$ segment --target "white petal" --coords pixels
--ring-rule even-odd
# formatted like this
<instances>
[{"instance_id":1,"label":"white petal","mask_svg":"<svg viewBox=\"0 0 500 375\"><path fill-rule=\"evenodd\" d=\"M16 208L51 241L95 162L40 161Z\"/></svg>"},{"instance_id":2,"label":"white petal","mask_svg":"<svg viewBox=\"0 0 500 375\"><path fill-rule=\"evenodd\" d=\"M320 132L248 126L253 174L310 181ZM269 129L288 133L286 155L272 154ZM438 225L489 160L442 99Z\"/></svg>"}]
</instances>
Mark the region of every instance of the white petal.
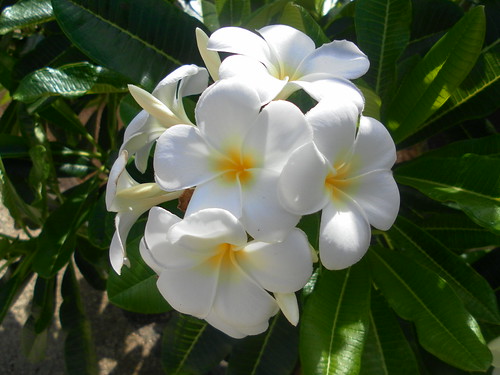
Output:
<instances>
[{"instance_id":1,"label":"white petal","mask_svg":"<svg viewBox=\"0 0 500 375\"><path fill-rule=\"evenodd\" d=\"M333 104L336 106L342 106L343 103L349 102L354 104L361 113L364 107L364 97L360 90L352 83L345 79L328 76L314 74L300 77L300 79L289 82L298 86L308 93L311 97L317 101L320 101L324 99L331 99Z\"/></svg>"},{"instance_id":2,"label":"white petal","mask_svg":"<svg viewBox=\"0 0 500 375\"><path fill-rule=\"evenodd\" d=\"M144 237L143 237L140 242L139 247L140 254L144 262L159 276L164 267L161 266L154 258L150 250L146 245Z\"/></svg>"},{"instance_id":3,"label":"white petal","mask_svg":"<svg viewBox=\"0 0 500 375\"><path fill-rule=\"evenodd\" d=\"M304 60L299 68L301 75L305 75L313 73L328 73L334 76L350 79L358 78L367 72L369 67L369 61L366 55L360 51L358 47L353 43L345 40L340 41L334 41L323 45L317 49Z\"/></svg>"},{"instance_id":4,"label":"white petal","mask_svg":"<svg viewBox=\"0 0 500 375\"><path fill-rule=\"evenodd\" d=\"M260 98L261 103L264 104L269 102L277 97L287 83L287 79L281 80L273 76L263 64L256 60L244 55L234 55L226 58L221 64L219 72L220 79L226 79L236 77L247 85L248 85L256 89Z\"/></svg>"},{"instance_id":5,"label":"white petal","mask_svg":"<svg viewBox=\"0 0 500 375\"><path fill-rule=\"evenodd\" d=\"M361 116L359 128L356 140L354 146L354 154L351 163L350 175L356 175L361 174L378 169L390 169L396 161L396 151L395 144L385 126L373 118Z\"/></svg>"},{"instance_id":6,"label":"white petal","mask_svg":"<svg viewBox=\"0 0 500 375\"><path fill-rule=\"evenodd\" d=\"M204 263L191 268L167 269L163 270L157 282L158 289L162 295L173 308L182 313L189 314L202 319L206 317L211 310L218 283L218 269Z\"/></svg>"},{"instance_id":7,"label":"white petal","mask_svg":"<svg viewBox=\"0 0 500 375\"><path fill-rule=\"evenodd\" d=\"M308 143L294 152L283 169L278 182L278 194L280 202L288 211L301 215L309 214L321 210L328 202L328 196L325 191L325 179L330 170L329 167L313 143Z\"/></svg>"},{"instance_id":8,"label":"white petal","mask_svg":"<svg viewBox=\"0 0 500 375\"><path fill-rule=\"evenodd\" d=\"M245 271L249 275L266 290L279 293L289 293L294 292L302 288L308 281L312 273L312 260L308 240L304 233L298 229L293 229L282 242L274 243L269 243L257 241L253 241L240 250L235 252L235 256L238 263Z\"/></svg>"},{"instance_id":9,"label":"white petal","mask_svg":"<svg viewBox=\"0 0 500 375\"><path fill-rule=\"evenodd\" d=\"M349 161L355 137L357 123L359 112L355 105L351 103L346 103L341 106L336 106L334 102L326 99L320 102L307 113L306 117L313 129L314 142L319 150L327 159L334 168L339 168L341 164Z\"/></svg>"},{"instance_id":10,"label":"white petal","mask_svg":"<svg viewBox=\"0 0 500 375\"><path fill-rule=\"evenodd\" d=\"M365 254L370 244L371 232L368 221L362 211L357 204L348 197L342 194L342 201L336 200L325 207L322 212L320 233L319 248L321 262L327 269L334 270L344 269L358 262Z\"/></svg>"},{"instance_id":11,"label":"white petal","mask_svg":"<svg viewBox=\"0 0 500 375\"><path fill-rule=\"evenodd\" d=\"M221 61L218 53L207 49L209 38L207 34L202 30L197 27L195 31L196 35L197 46L201 56L213 80L214 81L218 81L219 77L218 71L221 64Z\"/></svg>"},{"instance_id":12,"label":"white petal","mask_svg":"<svg viewBox=\"0 0 500 375\"><path fill-rule=\"evenodd\" d=\"M343 190L344 192L356 201L366 214L371 225L381 230L387 230L391 227L395 220L399 211L400 199L399 190L390 170L379 170L377 171L368 173L352 179L346 180L349 182Z\"/></svg>"},{"instance_id":13,"label":"white petal","mask_svg":"<svg viewBox=\"0 0 500 375\"><path fill-rule=\"evenodd\" d=\"M125 151L121 151L118 157L115 161L110 171L107 184L105 200L107 209L109 211L117 212L119 210L114 203L116 195L120 188L126 188L134 185L135 183L128 174L125 169L128 159L128 153L125 149Z\"/></svg>"},{"instance_id":14,"label":"white petal","mask_svg":"<svg viewBox=\"0 0 500 375\"><path fill-rule=\"evenodd\" d=\"M218 208L225 209L238 218L241 218L242 214L242 200L240 187L238 182L230 183L222 176L218 176L211 180L197 186L192 196L186 211L186 215L190 215L203 209L212 208Z\"/></svg>"},{"instance_id":15,"label":"white petal","mask_svg":"<svg viewBox=\"0 0 500 375\"><path fill-rule=\"evenodd\" d=\"M141 88L133 85L128 85L129 90L131 94L140 106L161 123L165 127L169 127L180 123L179 118L164 104L158 99L154 96Z\"/></svg>"},{"instance_id":16,"label":"white petal","mask_svg":"<svg viewBox=\"0 0 500 375\"><path fill-rule=\"evenodd\" d=\"M167 240L167 232L173 225L181 221L179 217L160 207L152 207L149 213L144 233L146 246L154 253L157 247L164 247Z\"/></svg>"},{"instance_id":17,"label":"white petal","mask_svg":"<svg viewBox=\"0 0 500 375\"><path fill-rule=\"evenodd\" d=\"M234 150L240 149L241 142L247 132L253 124L260 110L261 104L257 91L248 86L236 78L219 81L204 91L199 100L196 109L196 119L198 127L205 138L213 147L223 153Z\"/></svg>"},{"instance_id":18,"label":"white petal","mask_svg":"<svg viewBox=\"0 0 500 375\"><path fill-rule=\"evenodd\" d=\"M299 309L297 299L295 293L274 293L274 296L280 308L284 315L287 319L292 325L297 326L299 319Z\"/></svg>"},{"instance_id":19,"label":"white petal","mask_svg":"<svg viewBox=\"0 0 500 375\"><path fill-rule=\"evenodd\" d=\"M285 25L271 25L260 29L259 32L266 41L271 49L278 58L281 69L281 75L288 75L291 79L296 70L304 59L315 50L315 45L311 38L295 28Z\"/></svg>"},{"instance_id":20,"label":"white petal","mask_svg":"<svg viewBox=\"0 0 500 375\"><path fill-rule=\"evenodd\" d=\"M109 255L111 264L116 273L120 275L123 264L130 266L130 264L126 256L126 244L128 233L137 220L147 209L143 210L138 210L122 212L117 213L115 220L115 232L110 245Z\"/></svg>"},{"instance_id":21,"label":"white petal","mask_svg":"<svg viewBox=\"0 0 500 375\"><path fill-rule=\"evenodd\" d=\"M291 213L283 208L278 200L277 187L279 175L275 172L266 170L255 171L255 180L248 186L242 187L242 199L243 211L241 220L250 235L255 239L270 242L282 240L286 235L300 220L300 215Z\"/></svg>"},{"instance_id":22,"label":"white petal","mask_svg":"<svg viewBox=\"0 0 500 375\"><path fill-rule=\"evenodd\" d=\"M246 245L247 236L244 228L234 215L225 210L216 208L212 208L199 211L186 217L180 222L171 228L167 235L170 242L179 246L212 256L213 249L220 245L226 243L238 246Z\"/></svg>"},{"instance_id":23,"label":"white petal","mask_svg":"<svg viewBox=\"0 0 500 375\"><path fill-rule=\"evenodd\" d=\"M221 267L219 277L219 283L213 305L214 313L218 315L222 321L239 328L244 331L246 327L258 326L277 313L278 309L276 301L259 285L252 280L242 271L233 265L230 267Z\"/></svg>"},{"instance_id":24,"label":"white petal","mask_svg":"<svg viewBox=\"0 0 500 375\"><path fill-rule=\"evenodd\" d=\"M239 325L237 326L229 324L225 321L212 310L209 314L205 319L209 324L231 337L238 339L242 338L248 335L256 335L262 333L267 330L269 325L267 320L264 321L254 326L243 326Z\"/></svg>"},{"instance_id":25,"label":"white petal","mask_svg":"<svg viewBox=\"0 0 500 375\"><path fill-rule=\"evenodd\" d=\"M188 188L204 182L210 179L214 176L214 172L211 166L210 161L215 151L208 146L197 128L189 125L179 125L167 129L158 140L154 157L154 163L155 177L158 184L166 190L178 190Z\"/></svg>"},{"instance_id":26,"label":"white petal","mask_svg":"<svg viewBox=\"0 0 500 375\"><path fill-rule=\"evenodd\" d=\"M299 108L290 102L282 101L275 101L267 105L258 116L255 123L245 139L243 151L244 155L254 155L262 160L261 168L271 169L275 171L280 172L293 151L308 142L312 141L312 129Z\"/></svg>"},{"instance_id":27,"label":"white petal","mask_svg":"<svg viewBox=\"0 0 500 375\"><path fill-rule=\"evenodd\" d=\"M272 66L274 59L265 40L256 34L243 28L235 27L225 27L215 31L209 38L208 49L222 52L226 52L244 55L251 57L263 63L267 66Z\"/></svg>"}]
</instances>

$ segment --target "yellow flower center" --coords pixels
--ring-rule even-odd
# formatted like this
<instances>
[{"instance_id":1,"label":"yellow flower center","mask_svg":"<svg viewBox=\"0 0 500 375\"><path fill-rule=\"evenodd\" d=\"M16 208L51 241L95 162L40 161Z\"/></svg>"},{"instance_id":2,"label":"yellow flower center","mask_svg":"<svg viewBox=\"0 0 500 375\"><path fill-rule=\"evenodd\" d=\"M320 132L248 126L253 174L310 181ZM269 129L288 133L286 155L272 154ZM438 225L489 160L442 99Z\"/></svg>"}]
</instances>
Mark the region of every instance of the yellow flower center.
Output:
<instances>
[{"instance_id":1,"label":"yellow flower center","mask_svg":"<svg viewBox=\"0 0 500 375\"><path fill-rule=\"evenodd\" d=\"M229 183L234 183L238 179L242 186L246 184L251 180L252 174L251 169L255 167L255 163L252 157L247 155L242 155L236 151L232 151L226 154L227 158L222 158L217 160L215 168L217 172L223 172L223 178Z\"/></svg>"},{"instance_id":2,"label":"yellow flower center","mask_svg":"<svg viewBox=\"0 0 500 375\"><path fill-rule=\"evenodd\" d=\"M208 259L208 263L214 267L222 267L223 269L227 269L232 267L235 260L234 252L237 246L227 243L223 243L218 245L213 256Z\"/></svg>"},{"instance_id":3,"label":"yellow flower center","mask_svg":"<svg viewBox=\"0 0 500 375\"><path fill-rule=\"evenodd\" d=\"M331 195L333 199L339 198L339 193L352 183L346 178L348 177L349 165L344 164L336 168L336 172L331 172L326 176L324 184L326 189Z\"/></svg>"}]
</instances>

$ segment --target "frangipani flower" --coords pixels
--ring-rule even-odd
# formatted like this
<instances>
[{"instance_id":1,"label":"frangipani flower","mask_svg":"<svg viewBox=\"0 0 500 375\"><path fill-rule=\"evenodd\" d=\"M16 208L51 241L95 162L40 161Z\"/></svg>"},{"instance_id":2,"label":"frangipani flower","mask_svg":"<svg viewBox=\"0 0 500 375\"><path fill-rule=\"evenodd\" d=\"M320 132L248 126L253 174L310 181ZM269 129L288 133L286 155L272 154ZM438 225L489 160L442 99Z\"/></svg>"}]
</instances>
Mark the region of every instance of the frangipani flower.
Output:
<instances>
[{"instance_id":1,"label":"frangipani flower","mask_svg":"<svg viewBox=\"0 0 500 375\"><path fill-rule=\"evenodd\" d=\"M135 154L136 168L142 172L146 170L150 151L155 140L170 126L178 124L192 124L185 112L182 100L185 96L200 94L208 85L208 74L206 70L195 65L184 65L175 70L161 81L156 87L151 94L140 88L133 85L129 85L130 92L134 98L143 109L130 123L125 131L124 140L121 150L127 150L131 156Z\"/></svg>"},{"instance_id":2,"label":"frangipani flower","mask_svg":"<svg viewBox=\"0 0 500 375\"><path fill-rule=\"evenodd\" d=\"M303 89L317 101L329 96L336 98L348 98L355 103L361 110L364 102L361 92L348 80L360 77L366 73L369 67L368 58L360 51L356 45L348 41L334 41L323 45L316 49L313 40L300 31L285 25L271 25L258 30L260 36L250 31L236 27L227 27L217 30L210 36L208 48L217 51L238 54L228 57L223 61L219 71L219 78L223 79L236 76L244 81L257 87L263 102L268 102L274 99L285 99L296 90Z\"/></svg>"},{"instance_id":3,"label":"frangipani flower","mask_svg":"<svg viewBox=\"0 0 500 375\"><path fill-rule=\"evenodd\" d=\"M306 144L294 152L283 169L279 184L279 195L283 206L295 214L308 214L322 210L319 247L320 257L324 266L329 269L342 269L350 266L360 260L369 247L371 235L370 224L381 230L388 230L395 220L399 209L399 192L390 170L396 159L395 146L388 132L382 124L373 118L359 116L358 108L352 103L346 102L336 106L325 100L312 109L306 116L313 129L315 142Z\"/></svg>"},{"instance_id":4,"label":"frangipani flower","mask_svg":"<svg viewBox=\"0 0 500 375\"><path fill-rule=\"evenodd\" d=\"M256 91L239 81L230 79L219 81L205 91L199 99L195 112L198 126L178 125L167 129L158 140L154 158L155 177L158 184L167 191L196 187L187 209L186 215L205 208L224 208L240 219L251 236L259 240L271 241L280 240L298 221L300 217L285 210L279 203L277 193L277 184L280 173L290 154L298 147L312 140L312 131L301 111L293 104L283 101L274 101L261 109L262 104Z\"/></svg>"},{"instance_id":5,"label":"frangipani flower","mask_svg":"<svg viewBox=\"0 0 500 375\"><path fill-rule=\"evenodd\" d=\"M106 195L106 202L107 210L111 212L117 212L115 219L115 232L112 239L110 247L110 261L113 268L120 275L123 264L130 266L128 259L126 257L126 240L129 232L133 225L141 215L155 205L178 198L182 193L182 191L168 193L160 189L156 183L148 183L140 184L133 179L125 169L128 159L128 155L127 151L122 151L112 167L107 184Z\"/></svg>"},{"instance_id":6,"label":"frangipani flower","mask_svg":"<svg viewBox=\"0 0 500 375\"><path fill-rule=\"evenodd\" d=\"M247 242L247 234L242 224L226 210L215 208L202 210L182 219L161 208L153 207L150 212L140 250L145 261L159 276L157 283L158 289L170 305L178 311L203 319L218 329L235 338L258 334L267 329L269 318L276 314L279 309L277 302L267 291L292 297L297 310L297 302L293 293L303 287L312 274L312 260L307 239L304 233L298 229L291 230L282 242L270 243L255 241Z\"/></svg>"}]
</instances>

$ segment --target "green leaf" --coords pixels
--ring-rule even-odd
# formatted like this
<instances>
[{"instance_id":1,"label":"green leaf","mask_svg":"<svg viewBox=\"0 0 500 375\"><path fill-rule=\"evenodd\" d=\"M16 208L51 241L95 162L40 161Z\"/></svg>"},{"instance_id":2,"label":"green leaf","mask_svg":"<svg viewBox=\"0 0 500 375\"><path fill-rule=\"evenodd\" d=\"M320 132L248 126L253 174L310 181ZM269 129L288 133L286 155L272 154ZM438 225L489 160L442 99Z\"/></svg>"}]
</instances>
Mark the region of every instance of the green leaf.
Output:
<instances>
[{"instance_id":1,"label":"green leaf","mask_svg":"<svg viewBox=\"0 0 500 375\"><path fill-rule=\"evenodd\" d=\"M444 213L438 212L426 214L420 219L414 219L414 223L420 228L424 230L449 249L457 253L462 253L467 250L500 246L500 238L499 236L476 224L471 220L461 211L456 211L452 213Z\"/></svg>"},{"instance_id":2,"label":"green leaf","mask_svg":"<svg viewBox=\"0 0 500 375\"><path fill-rule=\"evenodd\" d=\"M38 239L37 251L33 264L34 270L44 277L49 278L56 274L60 269L66 265L74 251L75 247L76 234L81 225L85 222L90 208L90 203L94 200L88 197L96 191L96 179L91 179L86 182L79 185L70 191L65 201L60 207L53 211L46 221Z\"/></svg>"},{"instance_id":3,"label":"green leaf","mask_svg":"<svg viewBox=\"0 0 500 375\"><path fill-rule=\"evenodd\" d=\"M370 59L370 69L363 78L367 81L379 96L384 97L395 78L396 68L396 62L408 43L410 35L411 13L411 0L358 0L356 3L355 18L356 34L359 47Z\"/></svg>"},{"instance_id":4,"label":"green leaf","mask_svg":"<svg viewBox=\"0 0 500 375\"><path fill-rule=\"evenodd\" d=\"M24 0L3 9L2 13L0 16L0 36L16 29L35 25L43 23L53 19L54 18L52 9L51 0Z\"/></svg>"},{"instance_id":5,"label":"green leaf","mask_svg":"<svg viewBox=\"0 0 500 375\"><path fill-rule=\"evenodd\" d=\"M234 340L220 331L203 321L190 316L180 314L176 314L167 324L163 334L162 349L162 362L165 372L170 375L203 375L216 366L223 359L229 354Z\"/></svg>"},{"instance_id":6,"label":"green leaf","mask_svg":"<svg viewBox=\"0 0 500 375\"><path fill-rule=\"evenodd\" d=\"M417 65L404 79L393 101L388 109L387 124L396 143L400 142L418 130L424 121L441 107L451 95L457 86L463 81L474 65L480 53L485 33L485 19L483 7L478 6L469 11L460 21L441 38Z\"/></svg>"},{"instance_id":7,"label":"green leaf","mask_svg":"<svg viewBox=\"0 0 500 375\"><path fill-rule=\"evenodd\" d=\"M36 112L43 118L50 121L51 124L67 132L80 135L84 137L88 137L89 133L76 114L64 100L60 99L52 102L49 106L45 106Z\"/></svg>"},{"instance_id":8,"label":"green leaf","mask_svg":"<svg viewBox=\"0 0 500 375\"><path fill-rule=\"evenodd\" d=\"M0 156L2 159L11 158L29 157L29 149L28 145L26 141L23 137L7 134L0 134Z\"/></svg>"},{"instance_id":9,"label":"green leaf","mask_svg":"<svg viewBox=\"0 0 500 375\"><path fill-rule=\"evenodd\" d=\"M10 266L0 280L0 323L3 321L12 304L30 279L33 274L30 270L32 257L25 257L15 264Z\"/></svg>"},{"instance_id":10,"label":"green leaf","mask_svg":"<svg viewBox=\"0 0 500 375\"><path fill-rule=\"evenodd\" d=\"M415 356L403 332L395 315L379 292L372 291L371 298L370 325L362 358L360 375L389 375L393 374L402 375L416 375L420 374Z\"/></svg>"},{"instance_id":11,"label":"green leaf","mask_svg":"<svg viewBox=\"0 0 500 375\"><path fill-rule=\"evenodd\" d=\"M279 18L277 23L288 25L293 27L305 33L314 41L317 46L321 46L322 44L330 42L330 41L318 23L314 19L306 9L296 4L292 3L288 3L284 8Z\"/></svg>"},{"instance_id":12,"label":"green leaf","mask_svg":"<svg viewBox=\"0 0 500 375\"><path fill-rule=\"evenodd\" d=\"M53 0L54 13L59 24L69 39L85 53L99 64L115 71L151 90L159 81L175 68L184 63L193 63L201 65L202 61L196 48L195 35L195 27L204 28L203 24L188 15L169 2L160 0L143 0L139 2L130 0L105 0L97 2L82 0Z\"/></svg>"},{"instance_id":13,"label":"green leaf","mask_svg":"<svg viewBox=\"0 0 500 375\"><path fill-rule=\"evenodd\" d=\"M451 143L437 149L431 151L425 154L425 157L429 156L436 157L459 157L465 154L474 154L500 158L500 134L494 134L494 135L478 138L468 139Z\"/></svg>"},{"instance_id":14,"label":"green leaf","mask_svg":"<svg viewBox=\"0 0 500 375\"><path fill-rule=\"evenodd\" d=\"M23 78L13 96L14 99L25 102L31 102L42 97L51 96L76 97L88 94L119 92L127 92L127 87L122 77L104 68L84 62L67 65L56 69L48 67L38 70L30 74Z\"/></svg>"},{"instance_id":15,"label":"green leaf","mask_svg":"<svg viewBox=\"0 0 500 375\"><path fill-rule=\"evenodd\" d=\"M413 224L408 220L400 216L387 235L393 247L397 250L401 250L412 259L433 271L447 281L461 299L468 310L476 319L491 323L500 324L500 316L494 292L485 280L458 256L449 250L427 232Z\"/></svg>"},{"instance_id":16,"label":"green leaf","mask_svg":"<svg viewBox=\"0 0 500 375\"><path fill-rule=\"evenodd\" d=\"M259 335L253 336L249 336L236 342L230 356L227 371L227 375L257 375L262 374L285 375L290 375L295 367L298 359L298 331L297 327L292 326L281 313L271 319L269 327L267 331Z\"/></svg>"},{"instance_id":17,"label":"green leaf","mask_svg":"<svg viewBox=\"0 0 500 375\"><path fill-rule=\"evenodd\" d=\"M395 178L398 183L414 187L431 198L443 202L451 202L458 208L462 210L476 223L496 233L500 233L500 164L498 158L472 154L467 154L460 157L421 157L399 167L395 171Z\"/></svg>"},{"instance_id":18,"label":"green leaf","mask_svg":"<svg viewBox=\"0 0 500 375\"><path fill-rule=\"evenodd\" d=\"M156 283L158 277L144 262L139 252L139 247L140 237L135 239L127 244L127 255L131 264L131 268L123 267L121 275L116 274L114 271L110 271L107 284L107 291L109 299L112 303L126 310L145 314L162 313L172 309L159 292Z\"/></svg>"},{"instance_id":19,"label":"green leaf","mask_svg":"<svg viewBox=\"0 0 500 375\"><path fill-rule=\"evenodd\" d=\"M241 23L241 21L249 16L251 12L251 4L250 0L215 0L215 4L216 8L219 18L219 23L221 27L226 26L239 26Z\"/></svg>"},{"instance_id":20,"label":"green leaf","mask_svg":"<svg viewBox=\"0 0 500 375\"><path fill-rule=\"evenodd\" d=\"M34 318L31 316L29 316L24 325L21 334L21 349L25 357L32 363L41 361L45 357L46 347L47 349L48 328L38 333L35 331L34 322Z\"/></svg>"},{"instance_id":21,"label":"green leaf","mask_svg":"<svg viewBox=\"0 0 500 375\"><path fill-rule=\"evenodd\" d=\"M420 344L428 351L445 362L464 370L477 371L485 371L491 363L491 355L481 335L478 325L474 319L465 309L461 301L446 281L433 272L400 253L377 247L372 247L368 253L374 279L377 286L382 292L393 309L404 319L414 321Z\"/></svg>"},{"instance_id":22,"label":"green leaf","mask_svg":"<svg viewBox=\"0 0 500 375\"><path fill-rule=\"evenodd\" d=\"M98 375L97 359L92 341L90 323L85 313L81 300L79 287L72 264L70 263L65 272L61 288L61 295L63 299L59 312L62 329L66 332L66 336L64 344L64 355L67 373L73 375Z\"/></svg>"},{"instance_id":23,"label":"green leaf","mask_svg":"<svg viewBox=\"0 0 500 375\"><path fill-rule=\"evenodd\" d=\"M277 0L266 4L250 14L249 18L243 22L242 26L250 30L259 29L263 27L271 24L276 23L275 21L279 16L282 12L284 8L291 0Z\"/></svg>"},{"instance_id":24,"label":"green leaf","mask_svg":"<svg viewBox=\"0 0 500 375\"><path fill-rule=\"evenodd\" d=\"M473 69L453 93L449 99L435 114L425 121L420 131L409 139L408 142L414 143L419 141L455 125L471 119L481 118L489 115L498 109L498 102L496 98L500 97L500 86L498 82L500 78L500 43L497 39L495 43L485 48L481 53Z\"/></svg>"},{"instance_id":25,"label":"green leaf","mask_svg":"<svg viewBox=\"0 0 500 375\"><path fill-rule=\"evenodd\" d=\"M362 352L368 329L369 320L370 282L369 271L363 261L345 270L337 271L322 270L319 277L313 293L307 299L301 319L299 352L304 375L335 374L354 374L359 371Z\"/></svg>"}]
</instances>

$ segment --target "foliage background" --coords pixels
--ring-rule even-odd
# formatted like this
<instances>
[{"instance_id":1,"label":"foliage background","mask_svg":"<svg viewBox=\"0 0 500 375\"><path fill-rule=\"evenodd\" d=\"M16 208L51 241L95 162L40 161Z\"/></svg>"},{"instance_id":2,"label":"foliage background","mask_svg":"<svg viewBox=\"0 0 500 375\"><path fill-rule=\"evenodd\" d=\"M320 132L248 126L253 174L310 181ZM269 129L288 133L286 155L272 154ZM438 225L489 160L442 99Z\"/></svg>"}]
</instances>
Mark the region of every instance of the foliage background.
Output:
<instances>
[{"instance_id":1,"label":"foliage background","mask_svg":"<svg viewBox=\"0 0 500 375\"><path fill-rule=\"evenodd\" d=\"M65 333L65 355L68 374L94 374L98 372L90 326L75 277L75 266L93 288L107 291L110 300L122 309L147 314L168 312L170 308L156 290L154 273L141 261L137 251L143 220L128 237L132 267L119 276L109 270L107 249L114 229L113 214L106 212L103 197L107 173L117 155L125 126L139 110L125 88L129 82L151 90L158 81L181 64L203 64L196 48L194 28L199 27L209 32L223 26L234 25L254 29L281 22L305 31L319 45L335 38L355 41L371 60L370 72L356 82L367 98L365 114L380 119L389 129L399 149L399 162L393 170L403 198L400 216L391 231L375 232L367 258L348 270L332 272L319 268L300 296L302 311L300 327L292 328L280 314L273 319L266 334L234 341L201 321L177 313L164 325L162 363L167 374L206 374L225 358L228 374L390 374L457 374L490 372L491 356L485 343L500 335L498 303L500 223L500 131L496 115L498 104L500 2L496 1L410 0L369 0L341 1L324 11L325 1L202 0L203 22L193 17L193 9L182 2L162 0L38 0L4 1L0 1L0 100L5 109L0 121L0 184L3 201L17 225L29 235L27 241L2 235L0 242L3 275L0 281L0 321L4 318L25 283L35 274L36 284L30 315L24 327L26 355L32 358L42 357L46 334L53 322L56 292L64 299L58 315ZM300 224L314 246L317 242L318 215L305 216ZM61 179L71 178L75 185L62 192ZM291 99L304 108L310 104L300 94ZM151 170L145 176L135 173L137 180L151 180ZM29 228L41 228L40 236L32 237ZM196 98L188 98L186 107L193 108ZM174 202L166 207L180 215ZM61 287L57 288L59 275L63 275Z\"/></svg>"}]
</instances>

